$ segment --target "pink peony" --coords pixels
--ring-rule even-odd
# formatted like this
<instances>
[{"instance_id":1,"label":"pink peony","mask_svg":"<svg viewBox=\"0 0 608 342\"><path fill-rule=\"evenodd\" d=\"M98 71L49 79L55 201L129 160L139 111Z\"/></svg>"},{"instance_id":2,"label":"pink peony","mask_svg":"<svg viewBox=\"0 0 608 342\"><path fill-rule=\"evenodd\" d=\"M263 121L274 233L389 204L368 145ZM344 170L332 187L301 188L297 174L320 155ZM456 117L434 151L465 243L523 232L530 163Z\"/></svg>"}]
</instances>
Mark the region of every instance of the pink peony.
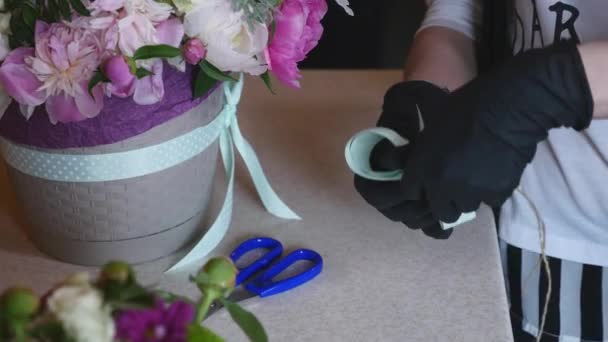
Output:
<instances>
[{"instance_id":1,"label":"pink peony","mask_svg":"<svg viewBox=\"0 0 608 342\"><path fill-rule=\"evenodd\" d=\"M39 21L36 26L35 41L36 49L17 49L12 52L0 68L0 80L7 93L22 105L40 105L46 101L46 108L51 123L79 121L97 116L103 107L103 87L99 85L92 89L92 97L88 90L89 81L100 64L103 51L99 37L96 33L81 27L68 26L64 23L54 23L50 25Z\"/></svg>"},{"instance_id":2,"label":"pink peony","mask_svg":"<svg viewBox=\"0 0 608 342\"><path fill-rule=\"evenodd\" d=\"M184 58L189 64L195 65L205 58L206 54L206 49L204 45L201 40L197 38L194 38L187 41L183 48L183 52Z\"/></svg>"},{"instance_id":3,"label":"pink peony","mask_svg":"<svg viewBox=\"0 0 608 342\"><path fill-rule=\"evenodd\" d=\"M326 0L285 0L274 16L276 28L274 36L266 51L269 68L280 81L294 88L299 88L300 84L298 80L301 76L298 67L298 63L304 60L309 52L316 47L323 33L323 27L320 21L328 11Z\"/></svg>"},{"instance_id":4,"label":"pink peony","mask_svg":"<svg viewBox=\"0 0 608 342\"><path fill-rule=\"evenodd\" d=\"M123 56L133 56L134 52L142 46L164 44L179 47L184 35L184 27L180 19L172 15L174 11L172 5L154 0L96 0L89 5L94 17L99 18L93 22L107 31L104 40L108 46L115 46ZM115 82L107 88L116 96L123 97L133 95L134 102L140 105L148 105L157 103L161 101L165 93L162 75L163 68L162 59L137 61L137 67L142 67L155 74L141 79L135 79L132 87L127 87L123 84L117 90Z\"/></svg>"},{"instance_id":5,"label":"pink peony","mask_svg":"<svg viewBox=\"0 0 608 342\"><path fill-rule=\"evenodd\" d=\"M129 65L124 56L115 56L110 58L104 63L103 70L105 74L111 82L108 86L108 89L110 93L118 97L124 98L133 95L134 91L135 77L131 71Z\"/></svg>"}]
</instances>

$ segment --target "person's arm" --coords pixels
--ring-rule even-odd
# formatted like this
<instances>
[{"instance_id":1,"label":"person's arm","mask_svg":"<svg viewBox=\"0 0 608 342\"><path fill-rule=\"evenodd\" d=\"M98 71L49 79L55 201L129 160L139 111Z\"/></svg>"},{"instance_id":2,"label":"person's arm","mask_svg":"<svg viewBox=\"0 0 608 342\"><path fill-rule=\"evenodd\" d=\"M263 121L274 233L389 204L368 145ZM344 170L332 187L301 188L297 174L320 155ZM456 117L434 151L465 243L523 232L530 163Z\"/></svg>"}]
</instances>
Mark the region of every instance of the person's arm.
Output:
<instances>
[{"instance_id":1,"label":"person's arm","mask_svg":"<svg viewBox=\"0 0 608 342\"><path fill-rule=\"evenodd\" d=\"M430 82L440 87L453 90L461 86L475 77L477 72L474 50L474 41L461 32L445 27L433 26L420 31L415 38L404 69L404 80L422 80Z\"/></svg>"},{"instance_id":2,"label":"person's arm","mask_svg":"<svg viewBox=\"0 0 608 342\"><path fill-rule=\"evenodd\" d=\"M453 90L461 86L475 77L477 73L475 54L474 41L481 17L481 8L479 0L426 0L427 10L420 28L416 34L405 65L404 74L404 81L417 80L428 81L442 88Z\"/></svg>"},{"instance_id":3,"label":"person's arm","mask_svg":"<svg viewBox=\"0 0 608 342\"><path fill-rule=\"evenodd\" d=\"M593 119L608 119L608 42L592 42L580 45L579 49L594 101L594 108Z\"/></svg>"}]
</instances>

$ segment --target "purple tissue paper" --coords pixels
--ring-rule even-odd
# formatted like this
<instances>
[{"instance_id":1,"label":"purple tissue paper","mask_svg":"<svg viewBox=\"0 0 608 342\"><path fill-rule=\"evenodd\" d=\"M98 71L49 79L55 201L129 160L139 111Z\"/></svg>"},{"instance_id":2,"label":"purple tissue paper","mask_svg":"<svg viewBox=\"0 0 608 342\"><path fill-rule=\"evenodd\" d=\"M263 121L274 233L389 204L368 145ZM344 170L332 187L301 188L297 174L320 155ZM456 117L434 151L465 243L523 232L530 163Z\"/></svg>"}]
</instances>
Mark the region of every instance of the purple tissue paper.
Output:
<instances>
[{"instance_id":1,"label":"purple tissue paper","mask_svg":"<svg viewBox=\"0 0 608 342\"><path fill-rule=\"evenodd\" d=\"M165 94L162 102L152 105L138 105L130 98L123 99L115 97L105 99L103 111L96 117L79 122L66 124L60 123L53 125L49 120L43 105L38 107L29 121L21 115L18 104L14 101L0 121L0 136L19 144L50 149L61 149L81 147L89 147L115 143L143 133L184 113L202 103L217 87L219 83L205 95L199 99L193 100L192 90L195 73L190 65L184 74L166 64L163 71Z\"/></svg>"}]
</instances>

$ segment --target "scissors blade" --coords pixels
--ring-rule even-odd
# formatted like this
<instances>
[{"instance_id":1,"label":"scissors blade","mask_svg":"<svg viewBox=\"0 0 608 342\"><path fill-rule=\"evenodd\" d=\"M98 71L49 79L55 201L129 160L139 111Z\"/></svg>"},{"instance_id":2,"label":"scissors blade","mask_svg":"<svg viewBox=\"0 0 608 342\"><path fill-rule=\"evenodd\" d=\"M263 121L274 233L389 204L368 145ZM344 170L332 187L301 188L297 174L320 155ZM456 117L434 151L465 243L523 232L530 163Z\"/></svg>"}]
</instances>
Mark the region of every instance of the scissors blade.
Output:
<instances>
[{"instance_id":1,"label":"scissors blade","mask_svg":"<svg viewBox=\"0 0 608 342\"><path fill-rule=\"evenodd\" d=\"M258 296L244 289L237 289L226 299L230 302L235 303L241 302L246 300ZM223 306L220 301L215 301L211 306L205 318L205 320L223 308Z\"/></svg>"}]
</instances>

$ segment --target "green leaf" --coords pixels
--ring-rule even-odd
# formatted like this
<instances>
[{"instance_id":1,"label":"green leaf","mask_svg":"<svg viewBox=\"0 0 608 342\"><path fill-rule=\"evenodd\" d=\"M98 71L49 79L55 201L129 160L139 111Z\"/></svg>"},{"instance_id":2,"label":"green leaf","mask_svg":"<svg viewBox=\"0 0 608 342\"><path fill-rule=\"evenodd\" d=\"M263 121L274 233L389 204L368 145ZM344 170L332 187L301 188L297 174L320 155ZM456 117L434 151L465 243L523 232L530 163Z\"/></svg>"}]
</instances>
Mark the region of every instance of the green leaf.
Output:
<instances>
[{"instance_id":1,"label":"green leaf","mask_svg":"<svg viewBox=\"0 0 608 342\"><path fill-rule=\"evenodd\" d=\"M181 50L175 47L167 45L148 45L140 48L135 52L133 58L137 60L156 58L171 58L176 57L181 55Z\"/></svg>"},{"instance_id":2,"label":"green leaf","mask_svg":"<svg viewBox=\"0 0 608 342\"><path fill-rule=\"evenodd\" d=\"M54 321L50 321L36 326L32 328L29 332L31 336L44 341L71 341L68 336L60 322Z\"/></svg>"},{"instance_id":3,"label":"green leaf","mask_svg":"<svg viewBox=\"0 0 608 342\"><path fill-rule=\"evenodd\" d=\"M80 0L70 0L71 5L74 10L81 15L85 16L89 16L91 15L89 11Z\"/></svg>"},{"instance_id":4,"label":"green leaf","mask_svg":"<svg viewBox=\"0 0 608 342\"><path fill-rule=\"evenodd\" d=\"M207 61L206 60L201 62L200 61L199 65L204 72L210 77L216 80L221 81L238 81L217 68Z\"/></svg>"},{"instance_id":5,"label":"green leaf","mask_svg":"<svg viewBox=\"0 0 608 342\"><path fill-rule=\"evenodd\" d=\"M47 0L47 8L50 21L55 22L60 20L59 5L58 7L57 0Z\"/></svg>"},{"instance_id":6,"label":"green leaf","mask_svg":"<svg viewBox=\"0 0 608 342\"><path fill-rule=\"evenodd\" d=\"M242 11L247 21L251 25L257 22L266 25L271 17L273 12L277 6L277 0L231 0L233 8L235 12Z\"/></svg>"},{"instance_id":7,"label":"green leaf","mask_svg":"<svg viewBox=\"0 0 608 342\"><path fill-rule=\"evenodd\" d=\"M272 42L274 38L274 36L276 32L276 22L277 21L273 20L270 25L269 40L269 42Z\"/></svg>"},{"instance_id":8,"label":"green leaf","mask_svg":"<svg viewBox=\"0 0 608 342\"><path fill-rule=\"evenodd\" d=\"M70 5L67 0L56 0L58 3L58 7L62 17L66 20L71 20L71 9Z\"/></svg>"},{"instance_id":9,"label":"green leaf","mask_svg":"<svg viewBox=\"0 0 608 342\"><path fill-rule=\"evenodd\" d=\"M228 311L233 319L239 326L252 342L267 342L268 338L266 333L262 325L256 317L251 313L247 311L235 303L233 303L225 299L220 299L221 302Z\"/></svg>"},{"instance_id":10,"label":"green leaf","mask_svg":"<svg viewBox=\"0 0 608 342\"><path fill-rule=\"evenodd\" d=\"M224 342L224 339L215 334L214 332L207 328L203 326L196 324L192 324L188 326L187 333L187 342Z\"/></svg>"},{"instance_id":11,"label":"green leaf","mask_svg":"<svg viewBox=\"0 0 608 342\"><path fill-rule=\"evenodd\" d=\"M261 75L260 76L260 77L263 81L271 93L276 95L276 94L273 89L272 85L272 81L270 77L270 73L268 71Z\"/></svg>"},{"instance_id":12,"label":"green leaf","mask_svg":"<svg viewBox=\"0 0 608 342\"><path fill-rule=\"evenodd\" d=\"M33 28L35 26L38 15L37 10L29 4L25 3L22 9L22 14L23 22L28 26Z\"/></svg>"},{"instance_id":13,"label":"green leaf","mask_svg":"<svg viewBox=\"0 0 608 342\"><path fill-rule=\"evenodd\" d=\"M181 296L165 291L161 290L160 290L155 291L156 295L167 302L172 303L176 301L181 301L189 303L193 305L195 305L194 301L187 297Z\"/></svg>"},{"instance_id":14,"label":"green leaf","mask_svg":"<svg viewBox=\"0 0 608 342\"><path fill-rule=\"evenodd\" d=\"M154 75L154 73L144 68L140 68L142 67L136 69L136 77L139 79L141 79L148 76Z\"/></svg>"},{"instance_id":15,"label":"green leaf","mask_svg":"<svg viewBox=\"0 0 608 342\"><path fill-rule=\"evenodd\" d=\"M195 100L209 92L217 82L218 81L209 76L203 71L199 70L197 77L195 81L193 94Z\"/></svg>"},{"instance_id":16,"label":"green leaf","mask_svg":"<svg viewBox=\"0 0 608 342\"><path fill-rule=\"evenodd\" d=\"M93 96L92 91L94 87L98 84L102 82L107 82L109 81L105 75L100 71L96 71L96 72L90 81L88 85L88 90L90 95Z\"/></svg>"},{"instance_id":17,"label":"green leaf","mask_svg":"<svg viewBox=\"0 0 608 342\"><path fill-rule=\"evenodd\" d=\"M115 282L109 282L102 288L104 296L104 301L110 304L113 309L149 308L155 306L155 297L153 293L149 293L146 289L137 284L132 284L126 285Z\"/></svg>"}]
</instances>

